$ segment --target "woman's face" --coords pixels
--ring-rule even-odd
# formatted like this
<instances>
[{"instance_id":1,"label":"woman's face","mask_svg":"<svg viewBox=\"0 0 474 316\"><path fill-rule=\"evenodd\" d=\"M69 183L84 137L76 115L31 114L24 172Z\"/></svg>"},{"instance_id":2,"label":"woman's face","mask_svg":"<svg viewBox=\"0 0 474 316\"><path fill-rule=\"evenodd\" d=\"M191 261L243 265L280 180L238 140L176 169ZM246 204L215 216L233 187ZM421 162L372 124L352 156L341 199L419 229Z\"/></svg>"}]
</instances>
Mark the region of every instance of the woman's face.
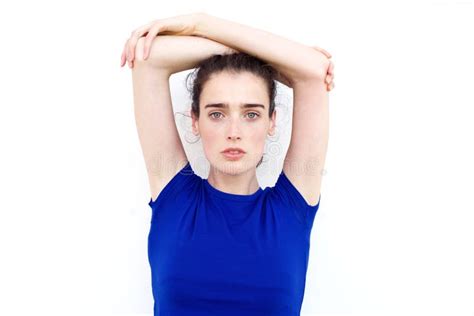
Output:
<instances>
[{"instance_id":1,"label":"woman's face","mask_svg":"<svg viewBox=\"0 0 474 316\"><path fill-rule=\"evenodd\" d=\"M222 72L212 76L205 84L200 97L200 116L198 121L193 114L193 133L200 136L205 154L211 165L220 171L229 174L236 174L255 169L263 154L267 135L273 135L275 130L275 123L276 111L274 111L271 120L268 115L270 101L264 80L249 72L234 73ZM229 158L221 152L229 147L239 147L245 151L241 158Z\"/></svg>"}]
</instances>

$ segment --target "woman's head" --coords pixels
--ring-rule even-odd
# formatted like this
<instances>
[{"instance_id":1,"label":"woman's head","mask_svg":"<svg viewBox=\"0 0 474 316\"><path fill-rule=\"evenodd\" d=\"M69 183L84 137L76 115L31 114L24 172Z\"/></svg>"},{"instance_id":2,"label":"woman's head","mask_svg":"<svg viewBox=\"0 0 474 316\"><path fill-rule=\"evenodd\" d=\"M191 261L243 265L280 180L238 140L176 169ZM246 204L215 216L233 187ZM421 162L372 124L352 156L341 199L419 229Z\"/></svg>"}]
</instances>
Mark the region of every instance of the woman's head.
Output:
<instances>
[{"instance_id":1,"label":"woman's head","mask_svg":"<svg viewBox=\"0 0 474 316\"><path fill-rule=\"evenodd\" d=\"M192 103L191 109L193 133L201 138L205 154L210 163L218 169L227 173L240 173L259 166L262 161L266 137L275 133L275 124L276 70L259 59L242 52L224 55L214 55L200 63L196 69L197 73L192 83L191 93ZM243 157L237 160L232 160L223 155L222 151L229 147L239 147L245 151Z\"/></svg>"}]
</instances>

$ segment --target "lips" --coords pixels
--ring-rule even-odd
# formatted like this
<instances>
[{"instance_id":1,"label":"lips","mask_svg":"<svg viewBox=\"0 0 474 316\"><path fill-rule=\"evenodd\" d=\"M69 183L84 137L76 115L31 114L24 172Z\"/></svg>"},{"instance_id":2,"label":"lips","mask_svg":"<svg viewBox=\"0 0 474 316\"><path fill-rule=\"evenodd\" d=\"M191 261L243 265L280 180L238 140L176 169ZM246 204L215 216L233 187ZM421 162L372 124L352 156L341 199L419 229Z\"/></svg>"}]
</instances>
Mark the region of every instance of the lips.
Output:
<instances>
[{"instance_id":1,"label":"lips","mask_svg":"<svg viewBox=\"0 0 474 316\"><path fill-rule=\"evenodd\" d=\"M245 152L241 149L236 148L238 149L233 148L235 149L227 149L222 152L223 156L228 160L232 160L233 161L241 159L245 154Z\"/></svg>"},{"instance_id":2,"label":"lips","mask_svg":"<svg viewBox=\"0 0 474 316\"><path fill-rule=\"evenodd\" d=\"M228 153L235 154L244 153L246 152L242 149L237 147L231 147L233 148L228 148L221 152L224 153Z\"/></svg>"}]
</instances>

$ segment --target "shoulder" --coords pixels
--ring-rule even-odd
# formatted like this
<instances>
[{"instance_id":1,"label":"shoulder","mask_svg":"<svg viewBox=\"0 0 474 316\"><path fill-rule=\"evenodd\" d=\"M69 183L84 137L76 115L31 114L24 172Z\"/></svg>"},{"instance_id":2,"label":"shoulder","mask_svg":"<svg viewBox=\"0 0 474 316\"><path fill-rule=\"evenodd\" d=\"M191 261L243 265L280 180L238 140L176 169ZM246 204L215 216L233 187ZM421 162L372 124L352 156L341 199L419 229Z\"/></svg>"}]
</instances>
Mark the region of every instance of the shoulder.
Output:
<instances>
[{"instance_id":1,"label":"shoulder","mask_svg":"<svg viewBox=\"0 0 474 316\"><path fill-rule=\"evenodd\" d=\"M303 195L300 190L286 174L284 170L282 170L277 179L275 185L269 188L269 195L274 203L278 204L278 206L283 208L296 216L298 220L308 227L312 227L313 222L320 205L321 194L320 193L316 202L314 203L309 202Z\"/></svg>"},{"instance_id":2,"label":"shoulder","mask_svg":"<svg viewBox=\"0 0 474 316\"><path fill-rule=\"evenodd\" d=\"M195 173L189 161L184 164L184 166L179 168L177 172L172 176L165 179L161 180L160 189L150 198L149 205L153 207L159 204L170 197L175 196L179 194L188 193L198 184L202 181L201 177Z\"/></svg>"}]
</instances>

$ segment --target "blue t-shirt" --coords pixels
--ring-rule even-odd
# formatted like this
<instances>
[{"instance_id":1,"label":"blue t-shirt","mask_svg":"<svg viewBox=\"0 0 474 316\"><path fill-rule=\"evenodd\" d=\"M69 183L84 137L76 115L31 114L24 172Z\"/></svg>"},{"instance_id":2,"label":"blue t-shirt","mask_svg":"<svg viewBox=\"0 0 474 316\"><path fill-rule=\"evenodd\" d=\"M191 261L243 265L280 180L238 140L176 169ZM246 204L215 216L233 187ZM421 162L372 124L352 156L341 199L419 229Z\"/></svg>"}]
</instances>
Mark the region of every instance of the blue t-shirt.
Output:
<instances>
[{"instance_id":1,"label":"blue t-shirt","mask_svg":"<svg viewBox=\"0 0 474 316\"><path fill-rule=\"evenodd\" d=\"M300 315L304 293L310 243L310 234L321 197L315 206L308 205L303 197L282 171L274 187L259 188L255 193L248 195L231 194L216 189L205 179L194 173L189 161L168 183L162 190L154 202L151 198L149 204L152 210L150 229L148 237L148 256L151 272L155 316L287 316Z\"/></svg>"}]
</instances>

